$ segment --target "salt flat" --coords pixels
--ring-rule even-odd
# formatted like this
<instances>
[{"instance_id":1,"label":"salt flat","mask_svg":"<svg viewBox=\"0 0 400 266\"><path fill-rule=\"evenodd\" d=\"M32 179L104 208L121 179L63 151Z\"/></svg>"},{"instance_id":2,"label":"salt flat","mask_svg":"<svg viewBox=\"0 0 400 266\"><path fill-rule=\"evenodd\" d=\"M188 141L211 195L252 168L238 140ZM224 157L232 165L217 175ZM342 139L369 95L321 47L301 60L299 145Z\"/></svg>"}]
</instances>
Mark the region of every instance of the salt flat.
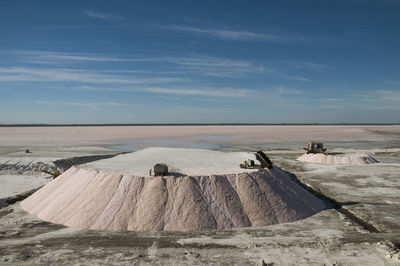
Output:
<instances>
[{"instance_id":1,"label":"salt flat","mask_svg":"<svg viewBox=\"0 0 400 266\"><path fill-rule=\"evenodd\" d=\"M400 125L387 126L363 125L305 125L265 125L243 126L208 126L103 126L49 127L0 127L0 147L15 146L25 147L38 146L56 147L81 144L88 146L92 145L115 144L120 140L139 139L173 139L185 142L200 142L204 141L224 145L234 144L239 145L246 145L281 142L304 142L315 139L327 141L370 141L385 141L398 138L400 131ZM152 142L146 144L153 147Z\"/></svg>"},{"instance_id":2,"label":"salt flat","mask_svg":"<svg viewBox=\"0 0 400 266\"><path fill-rule=\"evenodd\" d=\"M141 148L153 146L152 141L165 147L180 145L184 148L193 143L211 143L219 146L219 150L251 152L262 148L277 166L297 176L299 180L326 196L336 200L346 210L365 223L373 226L377 231L372 232L362 224L334 209L328 209L308 218L294 222L267 226L198 232L106 232L89 230L69 229L63 226L44 222L20 209L18 202L0 210L0 252L3 265L62 264L86 264L90 262L103 265L146 264L219 264L224 263L246 265L260 264L261 260L276 265L334 265L400 265L398 249L400 245L399 219L400 186L398 182L400 169L400 126L269 126L173 127L113 127L104 129L99 127L55 128L0 128L0 153L3 158L15 160L26 146L52 155L47 157L59 158L58 154L69 150L67 157L79 156L85 148L85 155L111 154L109 147L134 145ZM307 140L323 140L328 150L337 153L367 153L381 162L369 165L325 165L304 163L295 160L303 154Z\"/></svg>"},{"instance_id":3,"label":"salt flat","mask_svg":"<svg viewBox=\"0 0 400 266\"><path fill-rule=\"evenodd\" d=\"M49 182L49 178L45 176L41 175L37 176L38 175L0 175L0 199L8 197L17 195L20 193L41 187Z\"/></svg>"}]
</instances>

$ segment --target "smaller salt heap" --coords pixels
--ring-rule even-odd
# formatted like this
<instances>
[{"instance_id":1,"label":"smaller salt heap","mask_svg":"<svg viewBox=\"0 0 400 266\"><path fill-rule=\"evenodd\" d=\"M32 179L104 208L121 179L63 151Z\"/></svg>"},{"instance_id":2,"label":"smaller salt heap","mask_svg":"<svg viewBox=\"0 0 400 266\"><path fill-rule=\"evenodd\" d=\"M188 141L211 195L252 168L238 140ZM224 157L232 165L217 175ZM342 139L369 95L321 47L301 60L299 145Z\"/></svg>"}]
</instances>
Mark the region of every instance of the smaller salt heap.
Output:
<instances>
[{"instance_id":1,"label":"smaller salt heap","mask_svg":"<svg viewBox=\"0 0 400 266\"><path fill-rule=\"evenodd\" d=\"M355 165L372 164L379 163L379 161L372 157L366 154L357 154L342 156L333 155L329 154L318 153L312 154L314 153L310 153L308 154L306 153L296 159L299 161L313 163L326 164L330 164L351 165Z\"/></svg>"}]
</instances>

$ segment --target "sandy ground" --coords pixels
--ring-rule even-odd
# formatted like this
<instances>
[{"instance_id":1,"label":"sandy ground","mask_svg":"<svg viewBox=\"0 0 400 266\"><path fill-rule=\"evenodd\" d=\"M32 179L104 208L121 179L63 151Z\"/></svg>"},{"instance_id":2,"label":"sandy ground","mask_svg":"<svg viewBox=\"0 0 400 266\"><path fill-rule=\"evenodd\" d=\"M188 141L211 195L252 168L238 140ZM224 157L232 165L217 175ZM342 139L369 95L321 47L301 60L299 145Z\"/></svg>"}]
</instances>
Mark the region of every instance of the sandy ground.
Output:
<instances>
[{"instance_id":1,"label":"sandy ground","mask_svg":"<svg viewBox=\"0 0 400 266\"><path fill-rule=\"evenodd\" d=\"M326 210L306 219L294 222L263 227L225 230L196 233L161 232L123 233L70 229L63 226L46 223L21 210L18 202L0 210L0 265L86 265L90 264L107 265L130 265L135 264L158 265L207 265L261 265L261 261L275 265L400 265L398 249L400 245L400 186L399 182L400 162L400 126L314 126L302 127L256 126L252 127L168 127L160 129L156 127L114 127L103 130L96 128L30 128L0 128L0 154L10 159L18 156L11 154L23 151L26 145L34 151L39 150L57 158L60 151L70 150L68 157L80 156L82 148L88 150L87 154L110 153L109 147L135 149L151 146L156 142L160 146L189 147L193 144L215 144L219 149L253 151L261 147L277 166L296 175L303 182L322 194L340 203L353 217L333 209ZM378 164L357 166L319 165L299 162L294 160L304 152L300 149L306 146L306 141L316 139L324 141L329 152L341 153L367 153L379 160ZM365 225L371 225L375 230Z\"/></svg>"},{"instance_id":2,"label":"sandy ground","mask_svg":"<svg viewBox=\"0 0 400 266\"><path fill-rule=\"evenodd\" d=\"M21 210L17 204L0 210L0 243L1 265L103 265L246 265L262 265L262 263L273 265L399 265L396 252L387 242L389 237L387 234L371 234L334 210L327 210L304 220L291 223L260 227L213 231L199 233L157 232L107 232L72 229L57 225L43 222Z\"/></svg>"}]
</instances>

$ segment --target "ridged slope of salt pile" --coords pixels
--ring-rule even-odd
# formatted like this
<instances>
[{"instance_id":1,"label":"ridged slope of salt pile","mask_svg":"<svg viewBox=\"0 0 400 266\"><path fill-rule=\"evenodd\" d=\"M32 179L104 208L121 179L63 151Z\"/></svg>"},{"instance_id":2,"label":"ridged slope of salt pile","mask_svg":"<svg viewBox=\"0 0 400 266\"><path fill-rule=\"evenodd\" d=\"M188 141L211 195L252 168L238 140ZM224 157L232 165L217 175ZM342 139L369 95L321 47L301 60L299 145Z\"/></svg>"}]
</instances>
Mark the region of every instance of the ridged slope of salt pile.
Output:
<instances>
[{"instance_id":1,"label":"ridged slope of salt pile","mask_svg":"<svg viewBox=\"0 0 400 266\"><path fill-rule=\"evenodd\" d=\"M152 176L139 176L128 173L118 172L118 156L113 158L78 167L74 166L21 203L22 208L30 213L35 214L43 220L72 227L103 230L132 231L153 231L157 230L178 231L196 231L251 226L261 226L298 220L312 215L324 209L324 203L290 179L286 173L277 167L249 171L236 169L239 162L230 162L229 157L237 158L238 154L207 151L176 149L160 149L155 150L159 154L165 152L169 154L169 158L185 157L189 153L201 155L198 161L201 175L192 175L156 177ZM216 175L206 172L207 162L216 166L215 161L220 156L226 164L221 166L227 172L230 166L232 171ZM144 152L122 155L121 161L140 161L148 155ZM187 170L184 164L179 165L181 173L196 172L190 162ZM100 168L101 164L107 165L106 170ZM148 153L155 152L150 149ZM242 154L248 156L252 154Z\"/></svg>"},{"instance_id":2,"label":"ridged slope of salt pile","mask_svg":"<svg viewBox=\"0 0 400 266\"><path fill-rule=\"evenodd\" d=\"M357 155L353 155L341 156L318 153L319 154L311 154L313 153L307 154L307 153L297 158L298 161L314 163L327 164L338 164L353 165L370 164L379 163L379 161L370 156L365 154Z\"/></svg>"}]
</instances>

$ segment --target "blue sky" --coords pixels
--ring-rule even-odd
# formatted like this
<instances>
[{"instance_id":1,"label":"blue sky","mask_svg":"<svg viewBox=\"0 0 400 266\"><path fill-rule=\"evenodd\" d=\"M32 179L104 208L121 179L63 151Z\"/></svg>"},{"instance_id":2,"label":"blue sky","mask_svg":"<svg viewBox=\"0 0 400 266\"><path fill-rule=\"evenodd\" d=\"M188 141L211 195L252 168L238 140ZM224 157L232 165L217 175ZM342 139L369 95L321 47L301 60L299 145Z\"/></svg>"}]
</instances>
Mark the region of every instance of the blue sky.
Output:
<instances>
[{"instance_id":1,"label":"blue sky","mask_svg":"<svg viewBox=\"0 0 400 266\"><path fill-rule=\"evenodd\" d=\"M15 1L1 0L0 5L0 123L267 123L400 123L400 0L298 1L33 1Z\"/></svg>"}]
</instances>

